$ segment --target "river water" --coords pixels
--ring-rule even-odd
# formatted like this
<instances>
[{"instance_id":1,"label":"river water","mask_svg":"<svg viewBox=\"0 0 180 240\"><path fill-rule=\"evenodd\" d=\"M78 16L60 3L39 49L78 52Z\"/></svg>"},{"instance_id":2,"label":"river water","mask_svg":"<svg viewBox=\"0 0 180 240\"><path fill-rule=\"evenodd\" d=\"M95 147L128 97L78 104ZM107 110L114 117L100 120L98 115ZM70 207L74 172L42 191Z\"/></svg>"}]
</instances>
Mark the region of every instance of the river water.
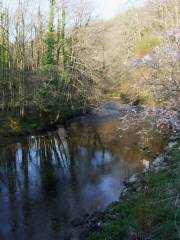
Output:
<instances>
[{"instance_id":1,"label":"river water","mask_svg":"<svg viewBox=\"0 0 180 240\"><path fill-rule=\"evenodd\" d=\"M134 123L128 126L122 120L110 120L104 121L76 121L65 127L59 127L56 131L47 132L38 135L11 139L0 144L0 240L26 240L67 239L70 235L75 237L70 239L78 239L78 234L72 223L73 219L79 218L85 214L103 210L112 202L118 200L123 186L123 180L140 171L149 166L154 158L162 151L168 140L168 131L164 130L159 131L158 127L146 120Z\"/></svg>"}]
</instances>

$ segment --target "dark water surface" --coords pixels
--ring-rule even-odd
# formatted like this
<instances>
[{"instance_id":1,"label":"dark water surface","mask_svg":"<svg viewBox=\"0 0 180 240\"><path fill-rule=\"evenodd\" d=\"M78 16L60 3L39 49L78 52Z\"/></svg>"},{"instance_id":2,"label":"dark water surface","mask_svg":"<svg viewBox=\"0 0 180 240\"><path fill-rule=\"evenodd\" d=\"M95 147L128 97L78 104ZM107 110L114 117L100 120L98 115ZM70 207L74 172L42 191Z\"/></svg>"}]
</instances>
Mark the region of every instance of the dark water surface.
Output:
<instances>
[{"instance_id":1,"label":"dark water surface","mask_svg":"<svg viewBox=\"0 0 180 240\"><path fill-rule=\"evenodd\" d=\"M123 180L136 172L142 171L144 167L148 167L151 162L163 149L168 139L168 132L160 132L153 126L147 122L125 127L121 121L106 121L108 122L90 123L83 123L77 122L72 124L65 128L60 128L56 131L36 136L32 136L11 141L7 144L2 142L0 144L0 240L35 240L58 239L62 240L71 234L77 236L76 230L72 226L72 220L85 214L98 210L103 210L112 202L118 200L123 184Z\"/></svg>"}]
</instances>

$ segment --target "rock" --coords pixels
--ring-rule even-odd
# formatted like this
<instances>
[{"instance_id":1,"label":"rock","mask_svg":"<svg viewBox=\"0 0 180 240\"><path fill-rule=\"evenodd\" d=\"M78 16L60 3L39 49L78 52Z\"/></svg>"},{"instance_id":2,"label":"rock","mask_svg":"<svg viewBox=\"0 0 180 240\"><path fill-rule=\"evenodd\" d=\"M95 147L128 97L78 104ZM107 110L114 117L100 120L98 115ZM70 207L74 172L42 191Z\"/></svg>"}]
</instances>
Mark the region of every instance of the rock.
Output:
<instances>
[{"instance_id":1,"label":"rock","mask_svg":"<svg viewBox=\"0 0 180 240\"><path fill-rule=\"evenodd\" d=\"M149 172L149 168L145 168L142 173L148 173Z\"/></svg>"},{"instance_id":2,"label":"rock","mask_svg":"<svg viewBox=\"0 0 180 240\"><path fill-rule=\"evenodd\" d=\"M140 163L141 161L144 166L145 167L144 172L148 172L147 171L150 167L150 161L149 161L145 159L141 160L140 159Z\"/></svg>"},{"instance_id":3,"label":"rock","mask_svg":"<svg viewBox=\"0 0 180 240\"><path fill-rule=\"evenodd\" d=\"M137 175L135 173L129 180L128 182L132 184L136 182L137 180Z\"/></svg>"},{"instance_id":4,"label":"rock","mask_svg":"<svg viewBox=\"0 0 180 240\"><path fill-rule=\"evenodd\" d=\"M153 163L153 165L155 168L160 166L164 160L164 156L161 156L157 158L156 159Z\"/></svg>"},{"instance_id":5,"label":"rock","mask_svg":"<svg viewBox=\"0 0 180 240\"><path fill-rule=\"evenodd\" d=\"M170 142L167 147L167 150L169 150L173 148L177 143L178 142Z\"/></svg>"},{"instance_id":6,"label":"rock","mask_svg":"<svg viewBox=\"0 0 180 240\"><path fill-rule=\"evenodd\" d=\"M160 166L156 166L154 169L155 172L159 172L161 168Z\"/></svg>"},{"instance_id":7,"label":"rock","mask_svg":"<svg viewBox=\"0 0 180 240\"><path fill-rule=\"evenodd\" d=\"M99 228L102 224L102 221L99 221L97 225Z\"/></svg>"},{"instance_id":8,"label":"rock","mask_svg":"<svg viewBox=\"0 0 180 240\"><path fill-rule=\"evenodd\" d=\"M120 199L124 197L128 194L128 190L126 186L121 193L119 199Z\"/></svg>"},{"instance_id":9,"label":"rock","mask_svg":"<svg viewBox=\"0 0 180 240\"><path fill-rule=\"evenodd\" d=\"M171 136L170 139L171 141L175 141L177 138L177 136Z\"/></svg>"}]
</instances>

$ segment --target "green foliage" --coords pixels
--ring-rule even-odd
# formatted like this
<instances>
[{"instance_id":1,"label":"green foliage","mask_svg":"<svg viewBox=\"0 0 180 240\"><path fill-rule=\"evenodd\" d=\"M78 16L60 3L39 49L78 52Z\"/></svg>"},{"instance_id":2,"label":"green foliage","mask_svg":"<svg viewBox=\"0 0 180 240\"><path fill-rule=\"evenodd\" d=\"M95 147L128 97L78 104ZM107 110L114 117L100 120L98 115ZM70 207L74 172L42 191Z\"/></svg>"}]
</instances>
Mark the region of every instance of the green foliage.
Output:
<instances>
[{"instance_id":1,"label":"green foliage","mask_svg":"<svg viewBox=\"0 0 180 240\"><path fill-rule=\"evenodd\" d=\"M48 32L46 35L45 41L46 45L46 51L44 61L44 65L55 65L56 63L54 55L55 44L54 33L52 32Z\"/></svg>"},{"instance_id":2,"label":"green foliage","mask_svg":"<svg viewBox=\"0 0 180 240\"><path fill-rule=\"evenodd\" d=\"M57 113L60 109L60 105L59 102L60 94L57 87L56 80L54 79L50 80L52 81L44 82L45 83L41 87L37 92L34 100L38 103L37 105L39 109L43 112L52 112L56 109ZM59 110L57 108L58 106Z\"/></svg>"},{"instance_id":3,"label":"green foliage","mask_svg":"<svg viewBox=\"0 0 180 240\"><path fill-rule=\"evenodd\" d=\"M46 48L45 58L44 61L44 65L55 65L56 63L54 54L55 48L55 41L54 24L54 12L55 2L54 0L50 0L50 10L48 26L48 31L45 38Z\"/></svg>"},{"instance_id":4,"label":"green foliage","mask_svg":"<svg viewBox=\"0 0 180 240\"><path fill-rule=\"evenodd\" d=\"M7 67L8 63L9 54L8 51L9 38L8 29L8 24L9 18L8 14L4 9L4 12L0 12L0 66L3 67Z\"/></svg>"},{"instance_id":5,"label":"green foliage","mask_svg":"<svg viewBox=\"0 0 180 240\"><path fill-rule=\"evenodd\" d=\"M134 47L134 54L137 56L142 57L153 51L155 47L159 46L161 43L160 39L158 37L146 35L141 38L141 39L136 41Z\"/></svg>"},{"instance_id":6,"label":"green foliage","mask_svg":"<svg viewBox=\"0 0 180 240\"><path fill-rule=\"evenodd\" d=\"M48 77L48 80L51 81L57 80L59 78L59 74L58 67L57 65L47 64L45 65L43 65L40 69L41 73Z\"/></svg>"}]
</instances>

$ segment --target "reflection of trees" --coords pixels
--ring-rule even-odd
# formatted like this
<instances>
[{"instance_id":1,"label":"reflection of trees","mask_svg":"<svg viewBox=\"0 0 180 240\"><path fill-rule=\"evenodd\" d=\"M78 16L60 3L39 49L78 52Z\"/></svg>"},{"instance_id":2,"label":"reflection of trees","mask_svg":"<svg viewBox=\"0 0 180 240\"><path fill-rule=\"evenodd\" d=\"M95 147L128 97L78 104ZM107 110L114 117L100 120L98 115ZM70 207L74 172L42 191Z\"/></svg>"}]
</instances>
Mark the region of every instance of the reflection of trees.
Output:
<instances>
[{"instance_id":1,"label":"reflection of trees","mask_svg":"<svg viewBox=\"0 0 180 240\"><path fill-rule=\"evenodd\" d=\"M143 159L144 154L140 150L140 145L144 142L149 146L155 144L157 148L159 147L161 137L157 134L155 135L158 143L154 139L153 133L149 132L145 136L142 130L147 128L142 126L135 129L132 125L124 132L122 138L118 137L119 122L117 123L110 123L93 127L81 126L80 128L76 127L75 131L68 129L71 133L80 134L65 138L57 134L23 139L21 143L8 145L0 149L0 189L2 185L7 189L9 196L9 208L11 213L12 227L13 231L16 232L20 221L23 226L31 225L34 230L38 225L36 219L33 223L35 208L36 209L38 218L39 208L39 203L45 204L40 207L44 213L45 219L42 220L48 225L51 220L51 229L55 235L63 225L67 225L71 215L72 206L76 208L77 203L81 204L83 190L89 184L97 186L101 176L112 172L113 166L117 167L117 162L120 166L117 170L120 177L128 176L132 172L133 166L132 162L129 168L128 162L132 159L138 160ZM111 160L107 162L107 154L111 157L111 151L113 155ZM32 201L32 197L37 204L37 208ZM129 160L123 163L123 159ZM0 204L1 202L1 191L0 193Z\"/></svg>"},{"instance_id":2,"label":"reflection of trees","mask_svg":"<svg viewBox=\"0 0 180 240\"><path fill-rule=\"evenodd\" d=\"M156 133L155 138L159 140L154 140L154 133L150 131L146 134L142 132L143 125L140 129L131 127L123 134L122 138L118 138L118 132L119 122L111 124L111 123L94 127L81 126L79 135L71 136L73 137L64 138L57 134L46 136L39 136L32 138L25 139L19 144L12 144L0 149L0 180L5 183L10 194L18 192L28 195L30 181L33 181L32 172L33 171L39 172L35 175L36 181L43 186L41 186L43 190L49 194L56 192L56 188L59 183L70 179L72 188L74 192L78 192L79 187L83 178L87 176L93 175L93 180L98 179L98 174L103 171L105 166L108 167L108 164L105 164L105 155L108 149L112 150L113 154L129 161L134 160L142 160L144 156L144 152L141 151L143 146L142 141L148 147L155 151L154 152L158 150L158 146L163 147L163 141L160 136ZM93 167L96 160L98 163L98 168ZM100 153L98 158L96 153ZM77 133L78 128L74 129ZM137 134L139 130L141 134Z\"/></svg>"},{"instance_id":3,"label":"reflection of trees","mask_svg":"<svg viewBox=\"0 0 180 240\"><path fill-rule=\"evenodd\" d=\"M57 136L52 137L37 137L33 139L32 138L23 140L20 144L12 144L0 149L0 190L2 185L7 189L9 196L9 207L12 231L15 238L18 226L21 221L21 213L24 227L29 224L30 219L31 215L31 195L32 185L36 183L38 188L37 187L37 191L41 190L44 194L44 200L48 196L54 194L57 186L57 181L55 173L55 169L59 169L60 167L63 172L68 166L68 161L64 146L62 140ZM52 219L52 228L54 228L58 221L55 217L57 213L54 211Z\"/></svg>"},{"instance_id":4,"label":"reflection of trees","mask_svg":"<svg viewBox=\"0 0 180 240\"><path fill-rule=\"evenodd\" d=\"M97 151L101 151L104 152L105 150L101 142L101 138L100 137L97 133L96 131L89 131L86 129L82 129L81 133L77 136L67 138L67 142L70 165L69 168L71 179L71 184L72 190L76 195L77 199L81 196L77 195L79 194L79 190L82 183L86 184L86 178L88 175L88 179L92 173L94 177L98 178L98 171L94 171L92 164L92 161L94 161L96 156L95 155ZM103 163L104 165L103 159L101 159L101 169L103 169Z\"/></svg>"},{"instance_id":5,"label":"reflection of trees","mask_svg":"<svg viewBox=\"0 0 180 240\"><path fill-rule=\"evenodd\" d=\"M1 181L5 181L8 188L9 193L18 192L22 192L28 196L29 182L33 180L30 172L30 168L35 169L38 173L35 177L38 182L45 193L51 194L56 191L57 184L64 181L71 181L72 190L77 193L83 179L87 176L93 176L93 180L98 179L98 175L103 171L105 166L109 167L105 162L105 156L107 147L118 156L120 156L124 159L130 160L134 158L141 160L143 157L143 153L140 146L142 142L147 142L147 146L151 144L151 136L147 136L143 134L137 135L135 130L130 128L124 134L122 138L118 138L118 125L114 123L112 124L94 128L85 126L80 128L81 132L77 135L70 137L64 138L57 134L46 136L38 136L33 138L25 139L19 144L13 144L1 149L0 174ZM96 160L99 166L95 169L94 164ZM98 162L97 160L97 153L101 153L98 156ZM144 141L146 137L148 141ZM111 130L113 134L112 137Z\"/></svg>"},{"instance_id":6,"label":"reflection of trees","mask_svg":"<svg viewBox=\"0 0 180 240\"><path fill-rule=\"evenodd\" d=\"M64 203L63 197L61 198L57 195L63 193L67 188L67 197L73 198L76 202L80 199L81 193L81 187L89 180L87 176L93 169L92 162L95 157L96 151L100 150L104 151L100 138L96 132L90 132L87 134L83 134L77 137L71 137L64 139L57 134L49 136L39 136L32 138L23 139L21 143L8 145L0 149L0 186L3 184L7 190L9 195L9 207L12 223L12 231L17 232L19 222L25 226L32 224L32 200L31 202L32 195L36 194L36 200L39 202L42 196L44 202L49 201L51 206L47 214L51 220L52 231L59 231L60 227L57 230L57 226L65 224L63 221L69 219L67 208L63 204L69 205L70 198ZM51 199L58 199L58 205L62 206L62 210L56 210L55 202L51 203ZM94 175L98 180L99 174L99 169ZM86 154L82 153L83 148ZM22 219L20 216L22 213Z\"/></svg>"},{"instance_id":7,"label":"reflection of trees","mask_svg":"<svg viewBox=\"0 0 180 240\"><path fill-rule=\"evenodd\" d=\"M34 138L25 139L21 143L9 145L5 147L0 149L1 158L0 165L0 173L1 179L8 187L9 193L16 192L21 192L23 188L28 189L29 185L29 167L36 167L39 171L41 179L41 182L48 186L53 188L55 181L55 176L54 174L55 170L61 170L62 176L70 175L75 181L75 175L77 174L75 171L76 166L76 162L78 162L80 168L80 163L85 164L91 165L92 160L95 156L96 151L101 150L103 153L105 150L102 145L101 140L97 132L93 132L95 133L89 134L81 135L77 137L73 137L65 139L62 139L59 135L42 137L43 136L38 136ZM86 155L84 160L80 159L82 145L86 151ZM103 163L103 157L102 159L102 165Z\"/></svg>"},{"instance_id":8,"label":"reflection of trees","mask_svg":"<svg viewBox=\"0 0 180 240\"><path fill-rule=\"evenodd\" d=\"M0 180L6 185L7 185L10 195L16 191L17 185L17 181L15 181L17 178L17 174L16 157L16 147L12 146L8 146L7 150L3 148L1 151L0 156Z\"/></svg>"}]
</instances>

